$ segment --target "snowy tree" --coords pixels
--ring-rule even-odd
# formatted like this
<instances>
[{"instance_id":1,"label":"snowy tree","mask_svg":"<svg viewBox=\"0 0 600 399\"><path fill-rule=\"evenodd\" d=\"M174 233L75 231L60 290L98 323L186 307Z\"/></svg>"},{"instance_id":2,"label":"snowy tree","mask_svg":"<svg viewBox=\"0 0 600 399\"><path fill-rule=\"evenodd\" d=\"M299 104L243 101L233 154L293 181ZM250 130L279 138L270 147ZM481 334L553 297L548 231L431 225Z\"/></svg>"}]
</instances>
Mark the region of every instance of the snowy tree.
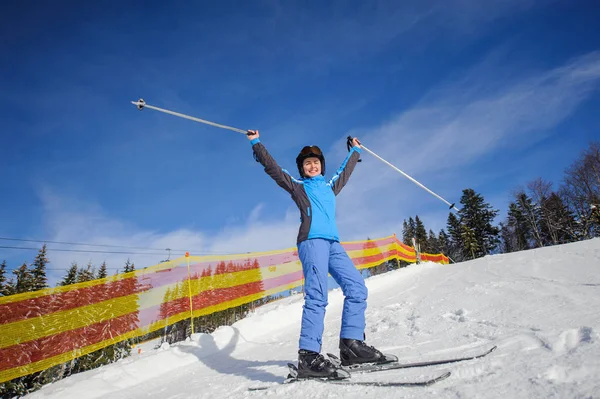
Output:
<instances>
[{"instance_id":1,"label":"snowy tree","mask_svg":"<svg viewBox=\"0 0 600 399\"><path fill-rule=\"evenodd\" d=\"M97 278L100 279L107 277L107 266L105 260L101 265L97 273Z\"/></svg>"},{"instance_id":2,"label":"snowy tree","mask_svg":"<svg viewBox=\"0 0 600 399\"><path fill-rule=\"evenodd\" d=\"M420 246L421 252L427 252L429 251L427 239L427 232L421 219L417 215L415 218L415 237L418 244Z\"/></svg>"},{"instance_id":3,"label":"snowy tree","mask_svg":"<svg viewBox=\"0 0 600 399\"><path fill-rule=\"evenodd\" d=\"M531 224L529 224L526 217L523 213L522 207L513 202L509 203L509 209L503 237L505 242L505 249L511 249L505 252L511 252L525 250L531 248L530 241L531 235Z\"/></svg>"},{"instance_id":4,"label":"snowy tree","mask_svg":"<svg viewBox=\"0 0 600 399\"><path fill-rule=\"evenodd\" d=\"M59 284L59 285L64 286L72 284L75 284L77 281L78 270L78 266L76 262L72 262L71 266L68 270L66 275L63 279Z\"/></svg>"},{"instance_id":5,"label":"snowy tree","mask_svg":"<svg viewBox=\"0 0 600 399\"><path fill-rule=\"evenodd\" d=\"M7 296L16 293L15 283L14 283L13 279L8 279L6 276L6 272L7 265L5 259L0 266L0 296Z\"/></svg>"},{"instance_id":6,"label":"snowy tree","mask_svg":"<svg viewBox=\"0 0 600 399\"><path fill-rule=\"evenodd\" d=\"M440 252L447 256L450 256L450 239L448 235L444 230L445 229L441 229L438 235L438 240L437 238L438 243L439 251Z\"/></svg>"},{"instance_id":7,"label":"snowy tree","mask_svg":"<svg viewBox=\"0 0 600 399\"><path fill-rule=\"evenodd\" d=\"M499 224L500 230L500 251L503 253L508 253L516 251L515 247L515 243L514 236L512 229L506 223L502 222Z\"/></svg>"},{"instance_id":8,"label":"snowy tree","mask_svg":"<svg viewBox=\"0 0 600 399\"><path fill-rule=\"evenodd\" d=\"M528 237L532 242L526 247L544 247L541 236L541 210L538 204L535 204L532 199L523 191L518 191L515 196L515 204L519 211L520 215L526 224L526 230Z\"/></svg>"},{"instance_id":9,"label":"snowy tree","mask_svg":"<svg viewBox=\"0 0 600 399\"><path fill-rule=\"evenodd\" d=\"M429 233L427 240L427 247L429 252L433 254L436 254L441 252L440 247L438 241L438 239L433 231L430 228Z\"/></svg>"},{"instance_id":10,"label":"snowy tree","mask_svg":"<svg viewBox=\"0 0 600 399\"><path fill-rule=\"evenodd\" d=\"M600 214L597 210L600 205L600 142L592 142L589 148L583 151L579 159L574 162L565 172L564 184L560 191L563 200L570 210L575 216L578 228L578 236L582 238L591 238L600 236Z\"/></svg>"},{"instance_id":11,"label":"snowy tree","mask_svg":"<svg viewBox=\"0 0 600 399\"><path fill-rule=\"evenodd\" d=\"M82 268L78 270L77 275L77 282L83 282L93 280L95 279L95 271L91 262L89 262L86 268Z\"/></svg>"},{"instance_id":12,"label":"snowy tree","mask_svg":"<svg viewBox=\"0 0 600 399\"><path fill-rule=\"evenodd\" d=\"M575 215L571 212L557 193L551 193L548 198L543 198L542 206L543 214L541 230L541 234L543 241L550 245L560 244L575 241L577 236Z\"/></svg>"},{"instance_id":13,"label":"snowy tree","mask_svg":"<svg viewBox=\"0 0 600 399\"><path fill-rule=\"evenodd\" d=\"M464 248L464 250L467 254L467 257L471 259L475 259L479 253L481 253L477 238L476 238L474 230L470 228L466 225L462 225L462 230L461 234Z\"/></svg>"},{"instance_id":14,"label":"snowy tree","mask_svg":"<svg viewBox=\"0 0 600 399\"><path fill-rule=\"evenodd\" d=\"M32 276L30 272L26 263L23 263L23 265L17 269L12 272L16 276L15 289L15 293L20 293L32 291L34 286Z\"/></svg>"},{"instance_id":15,"label":"snowy tree","mask_svg":"<svg viewBox=\"0 0 600 399\"><path fill-rule=\"evenodd\" d=\"M133 263L132 264L128 258L125 264L123 273L127 273L131 272L135 270L135 266Z\"/></svg>"},{"instance_id":16,"label":"snowy tree","mask_svg":"<svg viewBox=\"0 0 600 399\"><path fill-rule=\"evenodd\" d=\"M6 276L6 268L7 264L5 259L0 266L0 295L5 296L7 295L6 290L7 292L6 285L7 281Z\"/></svg>"},{"instance_id":17,"label":"snowy tree","mask_svg":"<svg viewBox=\"0 0 600 399\"><path fill-rule=\"evenodd\" d=\"M33 263L31 272L32 278L32 291L40 290L48 287L46 273L46 265L50 263L47 257L47 248L45 243L38 253Z\"/></svg>"},{"instance_id":18,"label":"snowy tree","mask_svg":"<svg viewBox=\"0 0 600 399\"><path fill-rule=\"evenodd\" d=\"M465 189L460 201L463 206L458 213L459 215L460 224L468 227L468 231L472 231L477 244L475 248L470 242L469 245L463 242L463 248L469 253L473 250L476 257L480 257L490 253L498 246L500 229L492 224L499 211L494 209L490 204L486 203L482 195L478 194L472 189ZM462 235L464 240L464 233Z\"/></svg>"},{"instance_id":19,"label":"snowy tree","mask_svg":"<svg viewBox=\"0 0 600 399\"><path fill-rule=\"evenodd\" d=\"M458 218L455 214L451 212L448 217L447 224L449 239L448 251L447 255L453 258L457 262L464 260L463 250L462 231L460 222Z\"/></svg>"},{"instance_id":20,"label":"snowy tree","mask_svg":"<svg viewBox=\"0 0 600 399\"><path fill-rule=\"evenodd\" d=\"M411 246L413 245L412 240L413 237L415 237L416 226L415 222L411 216L408 221L409 222L404 221L403 224L403 229L402 242L407 245Z\"/></svg>"}]
</instances>

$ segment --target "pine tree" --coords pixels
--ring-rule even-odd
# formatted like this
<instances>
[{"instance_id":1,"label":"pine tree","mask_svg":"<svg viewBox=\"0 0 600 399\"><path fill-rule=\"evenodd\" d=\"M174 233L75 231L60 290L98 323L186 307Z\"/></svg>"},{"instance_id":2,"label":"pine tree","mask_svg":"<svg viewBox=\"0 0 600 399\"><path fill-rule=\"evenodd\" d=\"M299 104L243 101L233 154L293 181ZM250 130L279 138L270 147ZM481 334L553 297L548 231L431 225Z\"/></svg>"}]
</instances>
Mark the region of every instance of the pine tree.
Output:
<instances>
[{"instance_id":1,"label":"pine tree","mask_svg":"<svg viewBox=\"0 0 600 399\"><path fill-rule=\"evenodd\" d=\"M32 291L40 290L48 287L46 273L46 265L50 263L47 257L47 248L45 243L38 253L33 263L31 272L32 278Z\"/></svg>"},{"instance_id":2,"label":"pine tree","mask_svg":"<svg viewBox=\"0 0 600 399\"><path fill-rule=\"evenodd\" d=\"M565 172L564 183L560 191L562 198L569 209L575 216L577 224L577 233L578 238L591 238L600 236L600 213L598 210L600 203L600 142L592 142L589 147L581 153L580 158L575 161Z\"/></svg>"},{"instance_id":3,"label":"pine tree","mask_svg":"<svg viewBox=\"0 0 600 399\"><path fill-rule=\"evenodd\" d=\"M438 235L438 239L437 240L438 242L439 252L447 256L450 256L450 238L446 232L442 229L441 229Z\"/></svg>"},{"instance_id":4,"label":"pine tree","mask_svg":"<svg viewBox=\"0 0 600 399\"><path fill-rule=\"evenodd\" d=\"M543 199L542 207L543 211L543 219L541 229L541 236L544 241L552 245L561 244L577 240L577 230L575 217L565 204L559 195L553 192L548 197Z\"/></svg>"},{"instance_id":5,"label":"pine tree","mask_svg":"<svg viewBox=\"0 0 600 399\"><path fill-rule=\"evenodd\" d=\"M503 235L505 250L507 252L512 252L530 249L531 229L531 225L527 222L527 218L523 213L522 207L518 206L515 202L510 202L505 229Z\"/></svg>"},{"instance_id":6,"label":"pine tree","mask_svg":"<svg viewBox=\"0 0 600 399\"><path fill-rule=\"evenodd\" d=\"M59 283L59 285L64 286L72 284L74 284L77 282L78 270L78 266L76 262L72 262L72 264L63 280Z\"/></svg>"},{"instance_id":7,"label":"pine tree","mask_svg":"<svg viewBox=\"0 0 600 399\"><path fill-rule=\"evenodd\" d=\"M6 281L6 268L7 264L5 259L0 266L0 295L3 296L9 295L5 292L7 292Z\"/></svg>"},{"instance_id":8,"label":"pine tree","mask_svg":"<svg viewBox=\"0 0 600 399\"><path fill-rule=\"evenodd\" d=\"M447 255L454 259L457 262L464 260L463 248L464 248L462 237L462 230L460 222L458 218L455 214L451 212L448 217L447 224L449 238L448 251Z\"/></svg>"},{"instance_id":9,"label":"pine tree","mask_svg":"<svg viewBox=\"0 0 600 399\"><path fill-rule=\"evenodd\" d=\"M404 220L403 227L403 243L407 245L412 246L413 244L412 240L415 235L416 230L416 226L415 222L411 216L407 224Z\"/></svg>"},{"instance_id":10,"label":"pine tree","mask_svg":"<svg viewBox=\"0 0 600 399\"><path fill-rule=\"evenodd\" d=\"M106 278L107 276L107 266L105 260L101 265L97 273L97 278L99 279Z\"/></svg>"},{"instance_id":11,"label":"pine tree","mask_svg":"<svg viewBox=\"0 0 600 399\"><path fill-rule=\"evenodd\" d=\"M427 232L425 228L423 223L417 215L415 218L415 234L416 240L419 246L420 246L421 252L429 252L428 244L427 239Z\"/></svg>"},{"instance_id":12,"label":"pine tree","mask_svg":"<svg viewBox=\"0 0 600 399\"><path fill-rule=\"evenodd\" d=\"M30 272L26 263L24 263L21 267L13 271L16 277L15 289L15 293L20 293L33 291L33 281L32 276Z\"/></svg>"},{"instance_id":13,"label":"pine tree","mask_svg":"<svg viewBox=\"0 0 600 399\"><path fill-rule=\"evenodd\" d=\"M433 254L436 254L441 252L439 244L438 239L432 229L429 230L429 235L427 241L428 251Z\"/></svg>"},{"instance_id":14,"label":"pine tree","mask_svg":"<svg viewBox=\"0 0 600 399\"><path fill-rule=\"evenodd\" d=\"M515 242L514 238L515 238L512 228L507 225L506 223L500 222L500 236L501 244L500 249L502 253L508 253L516 251Z\"/></svg>"},{"instance_id":15,"label":"pine tree","mask_svg":"<svg viewBox=\"0 0 600 399\"><path fill-rule=\"evenodd\" d=\"M85 269L82 269L84 268L78 270L77 278L77 282L83 282L93 280L95 275L95 271L93 267L91 262L90 261Z\"/></svg>"},{"instance_id":16,"label":"pine tree","mask_svg":"<svg viewBox=\"0 0 600 399\"><path fill-rule=\"evenodd\" d=\"M127 273L131 272L135 270L135 267L133 263L132 264L128 258L125 264L123 273Z\"/></svg>"},{"instance_id":17,"label":"pine tree","mask_svg":"<svg viewBox=\"0 0 600 399\"><path fill-rule=\"evenodd\" d=\"M410 234L408 224L406 220L407 219L403 220L402 235L402 241L405 245L407 242L408 239L409 241L409 236Z\"/></svg>"},{"instance_id":18,"label":"pine tree","mask_svg":"<svg viewBox=\"0 0 600 399\"><path fill-rule=\"evenodd\" d=\"M13 278L9 279L8 278L4 285L4 288L3 295L6 296L12 295L17 293L16 290L16 284Z\"/></svg>"},{"instance_id":19,"label":"pine tree","mask_svg":"<svg viewBox=\"0 0 600 399\"><path fill-rule=\"evenodd\" d=\"M463 242L463 247L468 253L474 250L475 257L480 257L490 253L498 246L500 229L491 224L499 211L492 208L490 204L486 203L482 195L478 194L472 189L465 189L461 198L462 209L458 212L460 219L460 224L469 227L467 231L472 230L477 246L469 245Z\"/></svg>"},{"instance_id":20,"label":"pine tree","mask_svg":"<svg viewBox=\"0 0 600 399\"><path fill-rule=\"evenodd\" d=\"M525 221L527 225L528 234L532 241L532 247L542 247L543 244L540 233L540 223L541 215L539 206L533 203L532 199L523 191L517 193L515 200L516 200L516 205Z\"/></svg>"},{"instance_id":21,"label":"pine tree","mask_svg":"<svg viewBox=\"0 0 600 399\"><path fill-rule=\"evenodd\" d=\"M474 230L473 230L466 225L462 225L462 238L465 252L469 255L466 256L471 259L475 259L477 254L480 253L480 250L477 238L476 238Z\"/></svg>"}]
</instances>

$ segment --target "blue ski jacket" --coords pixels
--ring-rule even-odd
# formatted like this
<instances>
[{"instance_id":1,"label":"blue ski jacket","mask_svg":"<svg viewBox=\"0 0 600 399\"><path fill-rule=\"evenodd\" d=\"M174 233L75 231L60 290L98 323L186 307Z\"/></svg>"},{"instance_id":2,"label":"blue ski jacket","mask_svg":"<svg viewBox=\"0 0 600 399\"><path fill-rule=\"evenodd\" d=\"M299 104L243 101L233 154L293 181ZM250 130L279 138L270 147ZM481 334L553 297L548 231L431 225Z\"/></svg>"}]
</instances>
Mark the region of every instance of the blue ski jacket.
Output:
<instances>
[{"instance_id":1,"label":"blue ski jacket","mask_svg":"<svg viewBox=\"0 0 600 399\"><path fill-rule=\"evenodd\" d=\"M332 178L328 181L321 175L315 177L296 179L286 170L281 168L268 152L264 145L260 141L259 137L250 141L256 158L263 166L265 171L277 184L288 192L298 207L301 215L301 223L297 238L297 243L314 238L321 238L340 242L336 221L336 196L346 184L358 161L361 151L360 147L352 147L345 160Z\"/></svg>"}]
</instances>

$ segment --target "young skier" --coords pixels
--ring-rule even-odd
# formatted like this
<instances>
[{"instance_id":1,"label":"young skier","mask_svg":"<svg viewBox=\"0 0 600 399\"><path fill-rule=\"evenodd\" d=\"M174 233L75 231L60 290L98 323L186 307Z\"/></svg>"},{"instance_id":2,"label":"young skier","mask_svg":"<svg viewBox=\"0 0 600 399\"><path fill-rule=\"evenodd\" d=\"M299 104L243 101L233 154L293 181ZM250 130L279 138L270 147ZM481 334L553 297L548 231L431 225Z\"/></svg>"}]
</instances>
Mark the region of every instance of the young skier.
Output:
<instances>
[{"instance_id":1,"label":"young skier","mask_svg":"<svg viewBox=\"0 0 600 399\"><path fill-rule=\"evenodd\" d=\"M300 179L296 179L278 165L261 142L258 131L248 131L247 136L251 142L255 159L262 164L266 173L281 187L289 193L300 210L301 222L297 239L298 252L302 265L305 282L305 297L299 342L298 361L298 378L318 377L341 378L348 376L341 373L337 373L337 369L327 358L320 354L324 327L324 319L328 298L327 278L329 272L341 288L345 297L342 316L339 348L343 366L362 363L379 363L393 361L376 349L365 344L365 317L366 301L368 292L362 277L340 243L335 219L336 203L336 196L346 184L357 163L361 149L360 143L357 138L353 138L351 150L339 169L329 181L325 181L325 159L320 149L316 146L307 146L302 149L296 159Z\"/></svg>"}]
</instances>

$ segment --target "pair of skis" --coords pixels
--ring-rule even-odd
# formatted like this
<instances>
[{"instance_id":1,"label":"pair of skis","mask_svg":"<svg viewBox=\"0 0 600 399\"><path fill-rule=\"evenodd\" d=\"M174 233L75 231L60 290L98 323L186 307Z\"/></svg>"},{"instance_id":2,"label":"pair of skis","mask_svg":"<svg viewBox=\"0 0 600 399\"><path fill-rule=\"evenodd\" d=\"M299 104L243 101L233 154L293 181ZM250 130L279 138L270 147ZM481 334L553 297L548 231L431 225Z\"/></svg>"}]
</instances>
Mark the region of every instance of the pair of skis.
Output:
<instances>
[{"instance_id":1,"label":"pair of skis","mask_svg":"<svg viewBox=\"0 0 600 399\"><path fill-rule=\"evenodd\" d=\"M494 346L476 355L468 356L462 356L450 358L429 361L406 363L402 363L398 361L393 361L381 364L368 364L354 365L349 367L341 366L341 360L336 356L329 353L327 354L332 362L343 370L351 374L358 373L366 373L398 369L423 367L454 363L464 361L476 359L484 357L493 352L498 347ZM448 378L452 373L446 372L435 377L424 380L414 381L353 381L347 378L338 379L330 378L298 378L298 372L296 366L289 362L290 376L280 384L286 384L303 381L314 381L333 384L344 385L374 386L387 387L405 387L428 386ZM265 390L278 385L250 387L249 391Z\"/></svg>"}]
</instances>

